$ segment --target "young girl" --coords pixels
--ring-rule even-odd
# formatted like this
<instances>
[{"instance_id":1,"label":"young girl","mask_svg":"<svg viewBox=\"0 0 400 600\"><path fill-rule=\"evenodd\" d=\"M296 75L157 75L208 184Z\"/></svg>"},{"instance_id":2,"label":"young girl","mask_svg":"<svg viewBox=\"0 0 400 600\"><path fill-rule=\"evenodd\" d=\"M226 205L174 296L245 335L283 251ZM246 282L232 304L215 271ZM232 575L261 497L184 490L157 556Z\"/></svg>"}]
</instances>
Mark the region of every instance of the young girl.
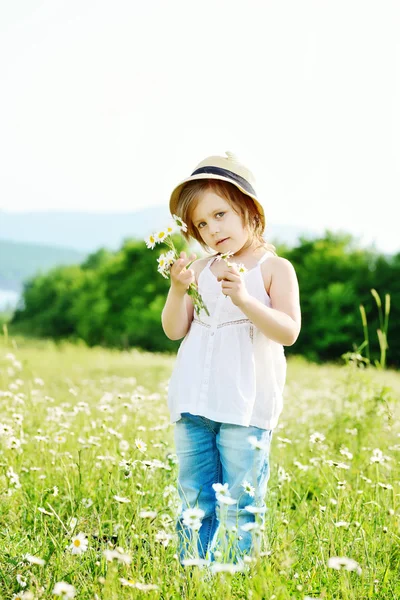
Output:
<instances>
[{"instance_id":1,"label":"young girl","mask_svg":"<svg viewBox=\"0 0 400 600\"><path fill-rule=\"evenodd\" d=\"M252 173L228 151L226 157L212 156L201 162L190 176L175 188L170 198L170 210L187 224L186 239L194 238L213 256L193 261L196 255L188 257L183 251L171 269L171 286L162 315L164 333L172 340L183 338L169 385L168 399L171 421L175 423L175 442L179 465L178 487L183 510L177 522L181 560L188 557L188 544L197 528L199 558L214 558L222 509L224 513L226 531L234 531L234 546L229 554L233 559L251 553L255 515L263 522L264 502L269 474L269 453L272 434L282 409L282 395L286 374L286 364L283 347L295 343L300 331L299 289L295 272L290 262L277 256L274 248L263 240L265 224L264 212L255 192ZM209 313L195 314L192 301L186 290L195 281ZM219 255L232 252L228 265ZM246 272L239 274L238 264L244 265ZM202 510L191 515L188 507Z\"/></svg>"}]
</instances>

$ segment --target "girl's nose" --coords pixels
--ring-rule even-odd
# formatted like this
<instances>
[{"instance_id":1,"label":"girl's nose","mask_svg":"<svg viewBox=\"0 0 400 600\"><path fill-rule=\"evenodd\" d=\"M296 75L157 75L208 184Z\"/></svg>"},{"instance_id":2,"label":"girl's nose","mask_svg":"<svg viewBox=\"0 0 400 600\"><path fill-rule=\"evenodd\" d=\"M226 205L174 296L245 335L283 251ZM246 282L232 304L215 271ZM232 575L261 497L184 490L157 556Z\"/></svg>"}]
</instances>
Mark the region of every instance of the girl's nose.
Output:
<instances>
[{"instance_id":1,"label":"girl's nose","mask_svg":"<svg viewBox=\"0 0 400 600\"><path fill-rule=\"evenodd\" d=\"M220 230L219 224L217 223L215 223L210 225L210 233L213 235L218 234Z\"/></svg>"}]
</instances>

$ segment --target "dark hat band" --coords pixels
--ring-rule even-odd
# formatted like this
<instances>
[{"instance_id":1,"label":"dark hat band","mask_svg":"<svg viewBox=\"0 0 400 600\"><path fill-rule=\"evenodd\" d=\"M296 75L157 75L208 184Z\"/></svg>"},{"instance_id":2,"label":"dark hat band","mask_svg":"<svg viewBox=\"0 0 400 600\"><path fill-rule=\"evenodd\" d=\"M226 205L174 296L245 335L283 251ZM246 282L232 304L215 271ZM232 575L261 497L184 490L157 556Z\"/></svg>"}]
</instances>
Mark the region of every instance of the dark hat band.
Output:
<instances>
[{"instance_id":1,"label":"dark hat band","mask_svg":"<svg viewBox=\"0 0 400 600\"><path fill-rule=\"evenodd\" d=\"M234 180L244 189L249 193L256 196L256 192L246 179L229 170L217 167L211 166L206 166L198 169L193 172L191 176L203 173L218 175Z\"/></svg>"}]
</instances>

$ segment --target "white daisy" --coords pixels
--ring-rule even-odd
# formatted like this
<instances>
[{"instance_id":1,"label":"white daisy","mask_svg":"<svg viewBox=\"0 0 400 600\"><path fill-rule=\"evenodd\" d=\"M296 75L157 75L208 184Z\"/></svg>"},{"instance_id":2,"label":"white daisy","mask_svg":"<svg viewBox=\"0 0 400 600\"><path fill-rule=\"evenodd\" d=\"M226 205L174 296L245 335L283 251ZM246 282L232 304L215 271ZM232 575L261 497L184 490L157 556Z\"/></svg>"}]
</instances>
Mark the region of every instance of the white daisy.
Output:
<instances>
[{"instance_id":1,"label":"white daisy","mask_svg":"<svg viewBox=\"0 0 400 600\"><path fill-rule=\"evenodd\" d=\"M144 441L139 438L137 438L136 437L135 442L136 447L140 452L145 453L147 449L147 445Z\"/></svg>"},{"instance_id":2,"label":"white daisy","mask_svg":"<svg viewBox=\"0 0 400 600\"><path fill-rule=\"evenodd\" d=\"M252 447L253 449L260 450L268 450L270 445L266 443L261 440L258 440L257 437L252 435L253 436L248 436L248 441Z\"/></svg>"},{"instance_id":3,"label":"white daisy","mask_svg":"<svg viewBox=\"0 0 400 600\"><path fill-rule=\"evenodd\" d=\"M244 507L244 510L253 514L261 514L265 513L266 509L266 507L259 507L251 505L246 505L248 506Z\"/></svg>"},{"instance_id":4,"label":"white daisy","mask_svg":"<svg viewBox=\"0 0 400 600\"><path fill-rule=\"evenodd\" d=\"M79 534L73 537L71 543L68 547L72 554L76 554L78 555L82 554L87 551L88 547L88 540L85 534L81 532Z\"/></svg>"},{"instance_id":5,"label":"white daisy","mask_svg":"<svg viewBox=\"0 0 400 600\"><path fill-rule=\"evenodd\" d=\"M211 566L211 571L213 574L222 573L227 573L234 574L238 572L243 571L245 566L244 564L236 563L220 563L214 562Z\"/></svg>"},{"instance_id":6,"label":"white daisy","mask_svg":"<svg viewBox=\"0 0 400 600\"><path fill-rule=\"evenodd\" d=\"M103 554L108 562L112 562L114 559L121 563L126 564L130 564L132 560L132 558L129 554L125 553L124 553L122 548L118 548L115 550L104 550Z\"/></svg>"},{"instance_id":7,"label":"white daisy","mask_svg":"<svg viewBox=\"0 0 400 600\"><path fill-rule=\"evenodd\" d=\"M328 560L328 567L338 570L342 569L342 568L348 571L356 571L361 576L362 570L359 564L354 560L350 558L344 557L330 557Z\"/></svg>"},{"instance_id":8,"label":"white daisy","mask_svg":"<svg viewBox=\"0 0 400 600\"><path fill-rule=\"evenodd\" d=\"M185 232L187 232L187 226L183 221L181 218L176 215L173 215L173 218L176 224L180 231Z\"/></svg>"},{"instance_id":9,"label":"white daisy","mask_svg":"<svg viewBox=\"0 0 400 600\"><path fill-rule=\"evenodd\" d=\"M317 443L322 442L326 439L324 434L317 432L316 432L310 435L310 443L314 443L313 444Z\"/></svg>"},{"instance_id":10,"label":"white daisy","mask_svg":"<svg viewBox=\"0 0 400 600\"><path fill-rule=\"evenodd\" d=\"M201 527L201 521L205 514L204 510L197 508L188 508L182 512L182 521L184 525L192 529L197 530Z\"/></svg>"},{"instance_id":11,"label":"white daisy","mask_svg":"<svg viewBox=\"0 0 400 600\"><path fill-rule=\"evenodd\" d=\"M63 582L57 582L55 585L52 593L57 596L59 596L64 599L67 599L74 598L76 594L76 591L74 586L62 581Z\"/></svg>"},{"instance_id":12,"label":"white daisy","mask_svg":"<svg viewBox=\"0 0 400 600\"><path fill-rule=\"evenodd\" d=\"M46 562L45 560L37 556L32 555L28 554L25 554L23 558L25 560L31 564L42 566L44 566Z\"/></svg>"},{"instance_id":13,"label":"white daisy","mask_svg":"<svg viewBox=\"0 0 400 600\"><path fill-rule=\"evenodd\" d=\"M145 241L147 248L152 249L154 249L156 242L155 234L151 233L145 240Z\"/></svg>"},{"instance_id":14,"label":"white daisy","mask_svg":"<svg viewBox=\"0 0 400 600\"><path fill-rule=\"evenodd\" d=\"M94 501L88 498L83 498L81 501L82 505L86 508L88 508L92 506Z\"/></svg>"},{"instance_id":15,"label":"white daisy","mask_svg":"<svg viewBox=\"0 0 400 600\"><path fill-rule=\"evenodd\" d=\"M221 504L229 505L233 505L237 503L237 500L228 495L222 494L217 493L216 496L217 501Z\"/></svg>"},{"instance_id":16,"label":"white daisy","mask_svg":"<svg viewBox=\"0 0 400 600\"><path fill-rule=\"evenodd\" d=\"M122 503L130 503L130 499L125 497L117 496L119 495L114 495L113 497L117 502Z\"/></svg>"},{"instance_id":17,"label":"white daisy","mask_svg":"<svg viewBox=\"0 0 400 600\"><path fill-rule=\"evenodd\" d=\"M255 489L249 482L245 480L242 484L241 484L244 490L249 496L254 497Z\"/></svg>"},{"instance_id":18,"label":"white daisy","mask_svg":"<svg viewBox=\"0 0 400 600\"><path fill-rule=\"evenodd\" d=\"M217 493L221 495L230 495L229 488L229 484L227 483L223 484L219 483L215 483L211 485L213 486L212 487L216 493L217 495Z\"/></svg>"},{"instance_id":19,"label":"white daisy","mask_svg":"<svg viewBox=\"0 0 400 600\"><path fill-rule=\"evenodd\" d=\"M139 512L139 517L146 519L153 519L157 516L157 512L155 511L149 511L143 510Z\"/></svg>"},{"instance_id":20,"label":"white daisy","mask_svg":"<svg viewBox=\"0 0 400 600\"><path fill-rule=\"evenodd\" d=\"M164 242L164 240L168 237L168 233L165 229L155 233L154 236L157 244L158 243Z\"/></svg>"}]
</instances>

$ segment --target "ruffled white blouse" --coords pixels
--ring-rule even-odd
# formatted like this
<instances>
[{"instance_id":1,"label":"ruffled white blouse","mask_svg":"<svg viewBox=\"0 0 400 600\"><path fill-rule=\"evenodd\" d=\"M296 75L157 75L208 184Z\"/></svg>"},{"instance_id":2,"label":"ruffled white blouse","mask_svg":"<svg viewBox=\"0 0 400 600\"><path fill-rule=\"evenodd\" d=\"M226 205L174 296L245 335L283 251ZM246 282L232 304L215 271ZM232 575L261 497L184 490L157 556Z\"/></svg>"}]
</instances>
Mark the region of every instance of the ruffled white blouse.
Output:
<instances>
[{"instance_id":1,"label":"ruffled white blouse","mask_svg":"<svg viewBox=\"0 0 400 600\"><path fill-rule=\"evenodd\" d=\"M199 275L198 284L199 291L208 309L210 316L201 311L200 317L195 314L189 330L180 346L168 390L168 404L172 423L180 419L181 413L186 412L203 416L215 421L246 426L252 425L264 429L275 429L283 406L283 393L286 376L286 362L283 346L266 337L229 298L222 293L221 284L210 269L213 257ZM271 256L268 251L254 267L242 275L245 279L247 291L265 305L271 306L271 300L265 289L260 264Z\"/></svg>"}]
</instances>

